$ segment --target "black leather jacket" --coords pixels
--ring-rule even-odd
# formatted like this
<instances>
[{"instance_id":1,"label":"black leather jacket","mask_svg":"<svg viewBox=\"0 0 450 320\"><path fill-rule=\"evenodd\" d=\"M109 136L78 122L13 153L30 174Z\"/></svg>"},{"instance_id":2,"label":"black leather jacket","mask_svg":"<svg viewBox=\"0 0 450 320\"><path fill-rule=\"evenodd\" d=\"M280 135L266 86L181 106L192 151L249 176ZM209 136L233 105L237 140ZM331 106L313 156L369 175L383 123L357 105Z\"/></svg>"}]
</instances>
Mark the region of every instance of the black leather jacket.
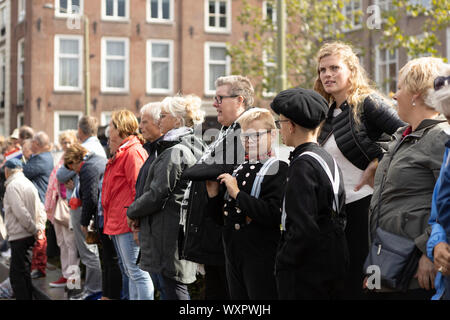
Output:
<instances>
[{"instance_id":1,"label":"black leather jacket","mask_svg":"<svg viewBox=\"0 0 450 320\"><path fill-rule=\"evenodd\" d=\"M350 162L361 170L365 170L370 162L376 158L381 159L383 155L383 150L377 142L383 133L391 135L400 127L406 124L399 119L395 110L383 102L380 98L373 96L369 96L364 100L361 114L359 116L359 123L356 123L350 105L345 101L340 107L342 111L340 114L333 118L333 113L336 106L335 102L330 108L325 123L322 128L318 140L319 144L323 146L333 133L338 147L342 153Z\"/></svg>"}]
</instances>

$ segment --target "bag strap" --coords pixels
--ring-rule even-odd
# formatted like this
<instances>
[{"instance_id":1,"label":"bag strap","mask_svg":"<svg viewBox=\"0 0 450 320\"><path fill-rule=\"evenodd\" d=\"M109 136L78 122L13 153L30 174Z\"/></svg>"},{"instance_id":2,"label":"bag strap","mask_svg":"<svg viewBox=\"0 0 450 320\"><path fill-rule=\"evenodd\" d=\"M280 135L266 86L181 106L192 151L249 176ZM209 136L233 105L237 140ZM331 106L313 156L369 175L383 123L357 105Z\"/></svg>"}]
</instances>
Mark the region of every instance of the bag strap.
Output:
<instances>
[{"instance_id":1,"label":"bag strap","mask_svg":"<svg viewBox=\"0 0 450 320\"><path fill-rule=\"evenodd\" d=\"M328 165L322 157L316 153L308 151L306 151L299 155L294 161L304 155L307 155L313 158L321 165L328 177L332 185L334 195L333 208L334 211L339 214L339 195L338 197L340 182L340 177L338 167L336 162L334 158L333 157L334 167L334 178L333 176Z\"/></svg>"}]
</instances>

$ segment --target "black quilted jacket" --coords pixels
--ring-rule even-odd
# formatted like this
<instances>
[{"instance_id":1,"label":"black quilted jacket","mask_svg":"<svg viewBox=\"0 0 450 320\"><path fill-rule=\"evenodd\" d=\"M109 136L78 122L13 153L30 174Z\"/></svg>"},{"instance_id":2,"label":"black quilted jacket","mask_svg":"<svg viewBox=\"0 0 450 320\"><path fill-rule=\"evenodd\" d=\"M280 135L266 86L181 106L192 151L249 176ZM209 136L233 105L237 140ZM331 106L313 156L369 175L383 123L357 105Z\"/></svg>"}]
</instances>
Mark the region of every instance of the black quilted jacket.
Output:
<instances>
[{"instance_id":1,"label":"black quilted jacket","mask_svg":"<svg viewBox=\"0 0 450 320\"><path fill-rule=\"evenodd\" d=\"M341 106L342 113L333 118L333 112L336 107L336 102L331 106L328 113L326 121L322 128L318 141L322 147L333 133L338 147L342 153L350 162L361 170L365 170L369 163L376 158L381 159L383 155L383 150L377 142L383 133L391 135L400 127L406 124L398 118L396 111L385 103L379 98L374 96L364 99L362 111L359 117L359 123L356 123L350 105L345 101Z\"/></svg>"}]
</instances>

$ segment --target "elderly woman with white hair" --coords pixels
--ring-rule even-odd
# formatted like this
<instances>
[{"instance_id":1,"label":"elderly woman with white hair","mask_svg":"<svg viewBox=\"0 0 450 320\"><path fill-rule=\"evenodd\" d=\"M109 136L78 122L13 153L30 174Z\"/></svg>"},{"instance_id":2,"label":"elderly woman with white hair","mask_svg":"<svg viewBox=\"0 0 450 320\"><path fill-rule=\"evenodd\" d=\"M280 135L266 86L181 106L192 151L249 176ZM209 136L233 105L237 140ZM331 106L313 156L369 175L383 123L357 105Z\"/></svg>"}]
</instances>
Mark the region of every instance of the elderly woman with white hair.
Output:
<instances>
[{"instance_id":1,"label":"elderly woman with white hair","mask_svg":"<svg viewBox=\"0 0 450 320\"><path fill-rule=\"evenodd\" d=\"M433 195L432 207L429 222L432 227L432 231L427 244L427 250L428 256L434 263L435 268L438 272L435 281L436 293L432 299L435 300L441 299L450 300L450 217L450 172L449 159L450 138L445 145L445 151L439 177L436 183ZM436 110L444 115L450 124L450 65L447 64L441 75L434 80L434 89L431 95L432 104ZM450 135L450 131L446 132Z\"/></svg>"},{"instance_id":2,"label":"elderly woman with white hair","mask_svg":"<svg viewBox=\"0 0 450 320\"><path fill-rule=\"evenodd\" d=\"M442 59L427 57L410 60L400 71L397 88L394 98L398 104L398 116L409 125L398 129L389 145L389 149L380 162L375 175L375 185L369 211L371 249L365 266L378 265L381 271L381 289L372 287L375 299L393 299L426 300L432 297L436 273L432 262L427 256L427 243L430 232L427 222L430 216L433 190L438 178L444 152L444 144L448 139L445 131L450 129L446 119L433 108L430 96L434 80L445 66ZM398 251L406 258L394 258Z\"/></svg>"},{"instance_id":3,"label":"elderly woman with white hair","mask_svg":"<svg viewBox=\"0 0 450 320\"><path fill-rule=\"evenodd\" d=\"M190 299L187 285L195 281L197 267L195 263L185 260L180 260L178 250L178 238L181 202L188 182L180 178L185 169L194 165L201 156L205 145L193 134L193 127L204 122L204 113L201 109L201 101L198 96L183 96L167 97L161 103L161 110L159 124L163 139L157 143L157 157L152 162L148 170L142 195L131 204L127 212L129 227L136 220L140 220L140 232L139 236L141 252L139 265L141 269L149 272L156 287L160 292L161 300L186 300Z\"/></svg>"}]
</instances>

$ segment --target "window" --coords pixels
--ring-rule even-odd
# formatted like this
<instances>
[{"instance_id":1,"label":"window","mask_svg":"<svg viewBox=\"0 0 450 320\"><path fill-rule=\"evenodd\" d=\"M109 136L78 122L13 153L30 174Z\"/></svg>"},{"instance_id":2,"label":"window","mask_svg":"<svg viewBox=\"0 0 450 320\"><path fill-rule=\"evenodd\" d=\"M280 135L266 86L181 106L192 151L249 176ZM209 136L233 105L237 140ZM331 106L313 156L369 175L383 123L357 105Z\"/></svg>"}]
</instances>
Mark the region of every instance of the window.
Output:
<instances>
[{"instance_id":1,"label":"window","mask_svg":"<svg viewBox=\"0 0 450 320\"><path fill-rule=\"evenodd\" d=\"M147 43L147 93L172 93L173 73L173 42L166 40L149 40Z\"/></svg>"},{"instance_id":2,"label":"window","mask_svg":"<svg viewBox=\"0 0 450 320\"><path fill-rule=\"evenodd\" d=\"M387 94L396 92L397 88L398 57L398 50L391 52L386 49L381 49L377 47L376 50L376 81L383 92Z\"/></svg>"},{"instance_id":3,"label":"window","mask_svg":"<svg viewBox=\"0 0 450 320\"><path fill-rule=\"evenodd\" d=\"M106 112L101 112L101 121L100 125L103 126L108 126L112 118L112 112L110 111L104 111Z\"/></svg>"},{"instance_id":4,"label":"window","mask_svg":"<svg viewBox=\"0 0 450 320\"><path fill-rule=\"evenodd\" d=\"M230 58L227 54L226 46L225 43L218 43L206 42L205 45L205 95L215 95L215 81L218 77L228 75L230 74Z\"/></svg>"},{"instance_id":5,"label":"window","mask_svg":"<svg viewBox=\"0 0 450 320\"><path fill-rule=\"evenodd\" d=\"M173 18L173 0L147 0L147 22L172 22Z\"/></svg>"},{"instance_id":6,"label":"window","mask_svg":"<svg viewBox=\"0 0 450 320\"><path fill-rule=\"evenodd\" d=\"M66 17L73 14L82 14L83 12L83 0L55 0L55 5L56 9L55 11L55 15L59 17Z\"/></svg>"},{"instance_id":7,"label":"window","mask_svg":"<svg viewBox=\"0 0 450 320\"><path fill-rule=\"evenodd\" d=\"M82 36L55 35L55 45L54 78L54 89L57 90L82 91L82 42Z\"/></svg>"},{"instance_id":8,"label":"window","mask_svg":"<svg viewBox=\"0 0 450 320\"><path fill-rule=\"evenodd\" d=\"M129 0L102 0L102 19L105 20L112 20L127 21L129 16Z\"/></svg>"},{"instance_id":9,"label":"window","mask_svg":"<svg viewBox=\"0 0 450 320\"><path fill-rule=\"evenodd\" d=\"M277 20L277 16L276 7L273 2L265 1L263 3L263 18L273 25L276 26Z\"/></svg>"},{"instance_id":10,"label":"window","mask_svg":"<svg viewBox=\"0 0 450 320\"><path fill-rule=\"evenodd\" d=\"M409 0L409 4L413 6L417 6L419 5L428 10L432 8L432 0Z\"/></svg>"},{"instance_id":11,"label":"window","mask_svg":"<svg viewBox=\"0 0 450 320\"><path fill-rule=\"evenodd\" d=\"M376 5L380 6L380 9L381 13L388 11L394 10L393 9L393 7L392 0L376 0L375 3Z\"/></svg>"},{"instance_id":12,"label":"window","mask_svg":"<svg viewBox=\"0 0 450 320\"><path fill-rule=\"evenodd\" d=\"M24 20L26 13L26 0L18 0L18 22L20 22Z\"/></svg>"},{"instance_id":13,"label":"window","mask_svg":"<svg viewBox=\"0 0 450 320\"><path fill-rule=\"evenodd\" d=\"M54 139L55 143L58 143L59 134L66 130L77 130L78 126L78 121L83 116L82 112L78 111L54 111Z\"/></svg>"},{"instance_id":14,"label":"window","mask_svg":"<svg viewBox=\"0 0 450 320\"><path fill-rule=\"evenodd\" d=\"M21 112L17 114L17 128L19 128L25 124L24 119L24 114L25 113Z\"/></svg>"},{"instance_id":15,"label":"window","mask_svg":"<svg viewBox=\"0 0 450 320\"><path fill-rule=\"evenodd\" d=\"M231 0L205 0L205 18L205 29L207 32L230 33L231 31Z\"/></svg>"},{"instance_id":16,"label":"window","mask_svg":"<svg viewBox=\"0 0 450 320\"><path fill-rule=\"evenodd\" d=\"M347 31L358 29L362 27L362 0L351 0L345 2L342 13L346 18L347 19L346 24L350 25L350 29L344 28Z\"/></svg>"},{"instance_id":17,"label":"window","mask_svg":"<svg viewBox=\"0 0 450 320\"><path fill-rule=\"evenodd\" d=\"M7 20L6 7L5 5L0 8L0 39L4 38L6 35L6 27L8 22Z\"/></svg>"},{"instance_id":18,"label":"window","mask_svg":"<svg viewBox=\"0 0 450 320\"><path fill-rule=\"evenodd\" d=\"M128 92L129 88L129 38L103 38L101 52L102 57L101 78L101 86L103 92L120 92L118 93Z\"/></svg>"},{"instance_id":19,"label":"window","mask_svg":"<svg viewBox=\"0 0 450 320\"><path fill-rule=\"evenodd\" d=\"M24 39L20 39L18 42L17 59L17 104L19 105L23 105L24 101L24 80L25 58L25 44Z\"/></svg>"},{"instance_id":20,"label":"window","mask_svg":"<svg viewBox=\"0 0 450 320\"><path fill-rule=\"evenodd\" d=\"M263 54L264 69L263 92L263 97L271 97L275 95L277 90L277 71L276 56L272 54L267 53L267 51L264 51Z\"/></svg>"}]
</instances>

